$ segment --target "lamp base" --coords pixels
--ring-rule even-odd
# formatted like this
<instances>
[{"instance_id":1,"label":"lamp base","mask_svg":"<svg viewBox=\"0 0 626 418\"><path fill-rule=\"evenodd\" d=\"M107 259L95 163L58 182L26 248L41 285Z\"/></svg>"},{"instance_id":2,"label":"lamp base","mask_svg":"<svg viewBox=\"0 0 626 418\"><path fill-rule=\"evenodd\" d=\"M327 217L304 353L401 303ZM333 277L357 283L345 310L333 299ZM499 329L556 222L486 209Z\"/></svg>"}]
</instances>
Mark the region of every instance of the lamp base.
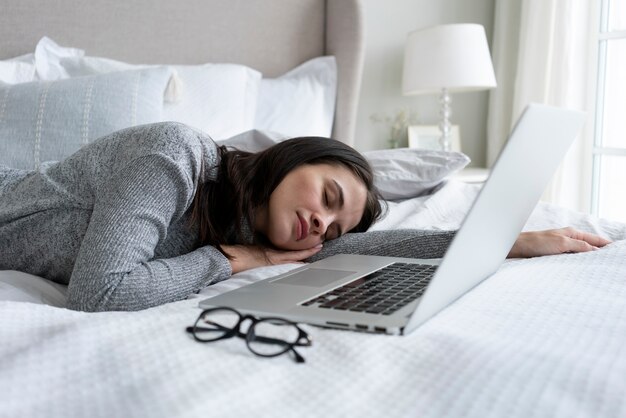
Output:
<instances>
[{"instance_id":1,"label":"lamp base","mask_svg":"<svg viewBox=\"0 0 626 418\"><path fill-rule=\"evenodd\" d=\"M440 114L441 120L439 124L439 127L441 134L439 141L443 151L450 151L451 149L450 139L451 125L449 120L452 112L451 107L451 101L452 101L447 89L443 88L441 92L440 99Z\"/></svg>"}]
</instances>

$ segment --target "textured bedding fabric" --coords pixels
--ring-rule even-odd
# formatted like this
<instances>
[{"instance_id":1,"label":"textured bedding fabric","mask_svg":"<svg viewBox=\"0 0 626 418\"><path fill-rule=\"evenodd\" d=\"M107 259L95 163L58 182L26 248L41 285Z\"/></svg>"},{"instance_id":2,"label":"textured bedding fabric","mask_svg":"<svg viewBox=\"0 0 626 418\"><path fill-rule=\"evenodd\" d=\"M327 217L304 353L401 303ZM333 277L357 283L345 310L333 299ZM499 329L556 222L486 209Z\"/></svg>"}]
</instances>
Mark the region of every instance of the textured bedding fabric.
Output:
<instances>
[{"instance_id":1,"label":"textured bedding fabric","mask_svg":"<svg viewBox=\"0 0 626 418\"><path fill-rule=\"evenodd\" d=\"M312 336L315 345L299 350L308 362L300 366L287 356L260 360L248 351L243 340L233 339L211 344L196 343L183 330L195 320L198 300L289 269L295 265L274 266L242 273L208 288L192 299L137 312L84 313L24 302L0 302L0 416L106 417L115 416L315 417L320 416L369 417L624 417L626 411L626 276L626 226L540 204L526 227L532 229L568 224L603 234L616 242L595 252L507 261L498 272L408 336L394 337L324 329L303 325ZM457 227L477 188L450 182L434 196L393 204L390 215L380 227L393 227L393 223L416 227L436 220L444 230Z\"/></svg>"},{"instance_id":2,"label":"textured bedding fabric","mask_svg":"<svg viewBox=\"0 0 626 418\"><path fill-rule=\"evenodd\" d=\"M12 85L0 85L0 164L19 169L32 170L47 161L59 161L67 157L95 139L127 127L161 121L163 109L163 93L173 71L165 66L146 69L90 76L57 81L35 82Z\"/></svg>"}]
</instances>

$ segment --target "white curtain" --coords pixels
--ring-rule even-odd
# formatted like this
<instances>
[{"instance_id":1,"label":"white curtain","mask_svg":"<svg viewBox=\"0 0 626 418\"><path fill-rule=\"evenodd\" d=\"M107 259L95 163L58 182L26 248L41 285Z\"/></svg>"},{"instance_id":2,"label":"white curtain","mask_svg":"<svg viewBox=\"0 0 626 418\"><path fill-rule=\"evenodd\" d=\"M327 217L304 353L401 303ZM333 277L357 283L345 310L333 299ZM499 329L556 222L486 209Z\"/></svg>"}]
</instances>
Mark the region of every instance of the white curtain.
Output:
<instances>
[{"instance_id":1,"label":"white curtain","mask_svg":"<svg viewBox=\"0 0 626 418\"><path fill-rule=\"evenodd\" d=\"M487 160L489 165L493 164L515 122L527 104L533 102L587 111L587 121L585 129L571 148L545 192L542 200L580 211L589 211L591 180L591 159L594 113L596 46L599 6L599 0L496 0L495 19L492 51L498 87L490 93L490 102L487 135ZM528 169L532 169L531 161Z\"/></svg>"}]
</instances>

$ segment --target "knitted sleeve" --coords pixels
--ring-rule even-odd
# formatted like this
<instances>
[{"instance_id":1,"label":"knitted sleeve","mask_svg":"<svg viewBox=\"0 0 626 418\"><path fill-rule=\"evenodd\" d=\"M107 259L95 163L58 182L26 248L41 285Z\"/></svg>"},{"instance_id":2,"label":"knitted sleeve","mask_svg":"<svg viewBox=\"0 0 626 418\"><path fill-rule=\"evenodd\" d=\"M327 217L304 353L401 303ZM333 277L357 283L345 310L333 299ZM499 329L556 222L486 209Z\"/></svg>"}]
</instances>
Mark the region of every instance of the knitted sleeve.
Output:
<instances>
[{"instance_id":1,"label":"knitted sleeve","mask_svg":"<svg viewBox=\"0 0 626 418\"><path fill-rule=\"evenodd\" d=\"M457 231L439 231L407 229L388 230L359 233L348 233L337 239L325 242L322 250L305 261L316 261L337 254L350 254L373 255L414 258L426 259L443 257L454 236Z\"/></svg>"},{"instance_id":2,"label":"knitted sleeve","mask_svg":"<svg viewBox=\"0 0 626 418\"><path fill-rule=\"evenodd\" d=\"M156 245L164 237L171 222L181 217L190 205L194 188L189 174L167 155L155 154L140 157L113 175L98 192L91 218L79 251L68 288L67 308L89 311L118 310L138 310L185 298L205 286L230 277L231 267L226 257L213 247L205 246L184 255L167 259L153 259Z\"/></svg>"}]
</instances>

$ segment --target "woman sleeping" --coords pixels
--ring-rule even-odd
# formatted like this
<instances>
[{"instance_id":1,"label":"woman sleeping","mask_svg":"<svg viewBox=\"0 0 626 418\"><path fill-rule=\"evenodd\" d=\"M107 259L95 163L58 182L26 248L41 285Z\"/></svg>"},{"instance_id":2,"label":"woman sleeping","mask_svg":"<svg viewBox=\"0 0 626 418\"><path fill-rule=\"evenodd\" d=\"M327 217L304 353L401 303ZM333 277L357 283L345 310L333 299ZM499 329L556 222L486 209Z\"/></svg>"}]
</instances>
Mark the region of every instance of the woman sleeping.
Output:
<instances>
[{"instance_id":1,"label":"woman sleeping","mask_svg":"<svg viewBox=\"0 0 626 418\"><path fill-rule=\"evenodd\" d=\"M98 139L63 161L45 164L37 172L0 167L0 269L20 270L68 285L67 308L86 311L137 310L184 299L206 286L229 278L234 273L265 265L317 260L338 253L366 254L418 258L442 258L455 231L400 230L364 232L384 213L373 181L373 173L365 158L350 146L328 138L306 137L287 140L255 154L216 145L208 136L179 123L166 122L129 128ZM593 250L610 242L598 236L568 228L520 233L508 257L527 257Z\"/></svg>"}]
</instances>

